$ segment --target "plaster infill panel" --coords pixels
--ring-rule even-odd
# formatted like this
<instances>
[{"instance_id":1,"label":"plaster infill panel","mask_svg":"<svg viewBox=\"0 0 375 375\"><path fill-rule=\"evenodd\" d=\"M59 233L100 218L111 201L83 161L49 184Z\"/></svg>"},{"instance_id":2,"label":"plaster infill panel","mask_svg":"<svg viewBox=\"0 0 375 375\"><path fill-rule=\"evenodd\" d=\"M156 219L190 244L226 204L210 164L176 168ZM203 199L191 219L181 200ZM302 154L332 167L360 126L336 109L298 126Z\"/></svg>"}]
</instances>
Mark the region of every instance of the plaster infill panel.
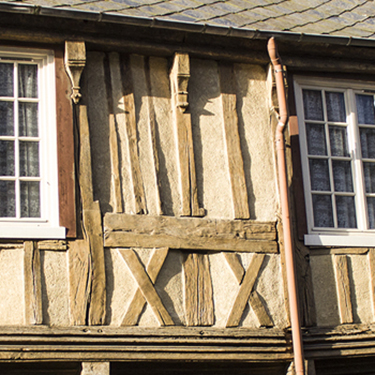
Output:
<instances>
[{"instance_id":1,"label":"plaster infill panel","mask_svg":"<svg viewBox=\"0 0 375 375\"><path fill-rule=\"evenodd\" d=\"M235 64L234 68L237 99L237 104L238 123L244 167L247 185L250 214L251 218L257 220L274 220L277 207L276 180L274 158L274 138L269 119L269 112L267 100L266 71L261 67L256 65L242 64Z\"/></svg>"},{"instance_id":2,"label":"plaster infill panel","mask_svg":"<svg viewBox=\"0 0 375 375\"><path fill-rule=\"evenodd\" d=\"M0 325L23 325L25 324L24 279L24 269L23 271L24 263L24 250L22 249L2 250L0 247L0 272L1 276L0 281Z\"/></svg>"},{"instance_id":3,"label":"plaster infill panel","mask_svg":"<svg viewBox=\"0 0 375 375\"><path fill-rule=\"evenodd\" d=\"M317 318L317 326L335 326L340 324L340 318L338 304L336 284L333 259L331 255L326 255L316 256L312 255L310 258L310 262L312 274L312 278Z\"/></svg>"}]
</instances>

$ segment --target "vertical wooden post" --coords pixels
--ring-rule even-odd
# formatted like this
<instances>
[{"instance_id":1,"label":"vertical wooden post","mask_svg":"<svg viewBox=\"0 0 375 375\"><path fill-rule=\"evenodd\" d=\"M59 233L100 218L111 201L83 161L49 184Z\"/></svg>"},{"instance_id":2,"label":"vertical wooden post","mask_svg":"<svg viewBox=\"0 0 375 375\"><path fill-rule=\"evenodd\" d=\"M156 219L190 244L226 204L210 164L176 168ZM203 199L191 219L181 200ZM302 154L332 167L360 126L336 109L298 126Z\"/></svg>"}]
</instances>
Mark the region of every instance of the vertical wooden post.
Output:
<instances>
[{"instance_id":1,"label":"vertical wooden post","mask_svg":"<svg viewBox=\"0 0 375 375\"><path fill-rule=\"evenodd\" d=\"M43 319L42 312L42 297L41 274L41 269L40 254L39 250L33 241L24 241L24 266L25 288L25 310L26 324L42 324Z\"/></svg>"},{"instance_id":2,"label":"vertical wooden post","mask_svg":"<svg viewBox=\"0 0 375 375\"><path fill-rule=\"evenodd\" d=\"M82 362L82 368L81 375L110 375L110 362Z\"/></svg>"},{"instance_id":3,"label":"vertical wooden post","mask_svg":"<svg viewBox=\"0 0 375 375\"><path fill-rule=\"evenodd\" d=\"M188 104L188 83L190 75L190 70L189 55L185 54L175 53L173 65L170 74L172 97L172 102L175 124L177 144L177 155L179 167L180 188L181 200L181 216L205 216L205 210L199 207L197 186L192 133L191 116L186 111Z\"/></svg>"}]
</instances>

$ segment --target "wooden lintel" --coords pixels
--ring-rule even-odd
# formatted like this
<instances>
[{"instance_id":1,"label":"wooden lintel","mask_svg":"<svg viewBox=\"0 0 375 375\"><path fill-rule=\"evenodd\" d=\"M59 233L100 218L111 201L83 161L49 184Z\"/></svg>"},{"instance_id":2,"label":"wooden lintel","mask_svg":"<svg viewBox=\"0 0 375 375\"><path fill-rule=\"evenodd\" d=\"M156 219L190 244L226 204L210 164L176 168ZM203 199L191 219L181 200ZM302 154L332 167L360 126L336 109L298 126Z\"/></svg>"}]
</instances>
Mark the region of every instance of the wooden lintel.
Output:
<instances>
[{"instance_id":1,"label":"wooden lintel","mask_svg":"<svg viewBox=\"0 0 375 375\"><path fill-rule=\"evenodd\" d=\"M190 76L190 68L189 55L185 53L175 53L173 64L170 74L172 97L172 102L174 117L177 148L177 157L179 165L179 177L181 201L181 216L205 216L205 210L199 207L197 185L192 132L191 115L186 110L188 106L188 83Z\"/></svg>"},{"instance_id":2,"label":"wooden lintel","mask_svg":"<svg viewBox=\"0 0 375 375\"><path fill-rule=\"evenodd\" d=\"M43 320L42 309L42 293L40 252L36 245L33 241L25 241L24 246L24 267L25 289L25 310L26 324L42 324Z\"/></svg>"},{"instance_id":3,"label":"wooden lintel","mask_svg":"<svg viewBox=\"0 0 375 375\"><path fill-rule=\"evenodd\" d=\"M277 253L275 222L261 222L246 220L227 220L171 217L165 216L137 215L107 213L104 218L105 236L105 247L162 247L166 246L170 248L181 249L235 251Z\"/></svg>"},{"instance_id":4,"label":"wooden lintel","mask_svg":"<svg viewBox=\"0 0 375 375\"><path fill-rule=\"evenodd\" d=\"M79 86L81 75L85 66L86 62L86 52L85 43L83 42L65 41L65 57L64 59L66 71L70 79L72 87L72 92L71 97L74 103L77 104L82 96L80 92L80 86Z\"/></svg>"},{"instance_id":5,"label":"wooden lintel","mask_svg":"<svg viewBox=\"0 0 375 375\"><path fill-rule=\"evenodd\" d=\"M234 80L233 65L222 63L219 65L220 81L221 95L223 114L224 133L225 137L230 179L231 183L232 194L234 214L234 218L239 219L248 219L250 216L249 209L247 188L244 169L238 126L238 119L236 105L236 96L233 84Z\"/></svg>"},{"instance_id":6,"label":"wooden lintel","mask_svg":"<svg viewBox=\"0 0 375 375\"><path fill-rule=\"evenodd\" d=\"M338 297L339 308L340 314L340 320L342 324L347 323L353 323L353 311L351 297L350 285L348 267L348 260L346 255L337 255L339 256L334 256L334 260L336 277L336 281Z\"/></svg>"}]
</instances>

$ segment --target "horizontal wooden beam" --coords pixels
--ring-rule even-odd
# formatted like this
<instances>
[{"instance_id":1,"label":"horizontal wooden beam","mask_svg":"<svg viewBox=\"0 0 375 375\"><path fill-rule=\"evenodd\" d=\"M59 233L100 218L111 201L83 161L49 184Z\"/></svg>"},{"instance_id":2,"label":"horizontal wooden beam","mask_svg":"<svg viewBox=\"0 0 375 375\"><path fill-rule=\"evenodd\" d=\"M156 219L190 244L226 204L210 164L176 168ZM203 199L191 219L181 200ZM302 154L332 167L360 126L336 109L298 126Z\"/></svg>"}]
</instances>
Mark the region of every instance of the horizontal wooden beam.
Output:
<instances>
[{"instance_id":1,"label":"horizontal wooden beam","mask_svg":"<svg viewBox=\"0 0 375 375\"><path fill-rule=\"evenodd\" d=\"M119 214L106 214L104 218L105 236L105 247L168 247L174 249L185 249L227 251L235 251L269 253L274 253L278 251L276 239L275 222L260 222L248 220L228 220L193 218L186 218L162 216Z\"/></svg>"}]
</instances>

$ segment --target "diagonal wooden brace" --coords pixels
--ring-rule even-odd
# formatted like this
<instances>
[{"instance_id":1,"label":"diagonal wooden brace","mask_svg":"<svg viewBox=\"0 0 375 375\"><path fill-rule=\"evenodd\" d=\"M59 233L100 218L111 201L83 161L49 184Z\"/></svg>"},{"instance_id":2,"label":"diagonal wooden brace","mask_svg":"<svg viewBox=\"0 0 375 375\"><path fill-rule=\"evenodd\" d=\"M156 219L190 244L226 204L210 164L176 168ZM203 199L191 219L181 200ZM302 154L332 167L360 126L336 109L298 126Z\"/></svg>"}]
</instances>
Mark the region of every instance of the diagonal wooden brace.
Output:
<instances>
[{"instance_id":1,"label":"diagonal wooden brace","mask_svg":"<svg viewBox=\"0 0 375 375\"><path fill-rule=\"evenodd\" d=\"M260 299L259 295L253 288L259 273L260 268L263 262L265 255L263 254L254 254L246 273L236 253L225 253L225 257L227 262L240 285L240 288L233 306L227 321L226 327L237 327L239 324L245 308L248 302L256 315L261 326L273 326L273 323Z\"/></svg>"},{"instance_id":2,"label":"diagonal wooden brace","mask_svg":"<svg viewBox=\"0 0 375 375\"><path fill-rule=\"evenodd\" d=\"M162 249L154 250L146 270L139 259L133 249L125 250L120 250L120 253L127 264L135 279L139 287L137 290L125 315L122 325L135 325L138 321L140 315L143 309L145 302L148 302L161 326L170 325L174 325L174 322L165 308L161 300L154 287L154 284L166 257L168 251L167 247Z\"/></svg>"}]
</instances>

